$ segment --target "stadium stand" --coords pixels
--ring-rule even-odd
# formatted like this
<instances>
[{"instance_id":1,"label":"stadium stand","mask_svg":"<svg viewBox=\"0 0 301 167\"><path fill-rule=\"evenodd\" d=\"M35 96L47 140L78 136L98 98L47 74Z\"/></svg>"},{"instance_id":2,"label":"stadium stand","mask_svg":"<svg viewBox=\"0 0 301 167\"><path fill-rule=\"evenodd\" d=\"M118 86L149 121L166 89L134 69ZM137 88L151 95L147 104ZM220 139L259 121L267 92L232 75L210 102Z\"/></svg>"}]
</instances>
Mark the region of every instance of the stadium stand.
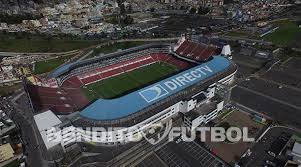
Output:
<instances>
[{"instance_id":1,"label":"stadium stand","mask_svg":"<svg viewBox=\"0 0 301 167\"><path fill-rule=\"evenodd\" d=\"M56 70L49 75L49 78L56 78L59 86L72 76L76 76L85 73L92 71L98 68L101 68L107 66L116 64L120 62L125 62L123 61L134 59L138 57L144 56L152 54L159 54L161 53L168 54L170 50L169 45L165 44L147 44L149 45L145 45L138 47L121 51L103 56L85 60L80 62L73 63L63 66L60 68Z\"/></svg>"},{"instance_id":2,"label":"stadium stand","mask_svg":"<svg viewBox=\"0 0 301 167\"><path fill-rule=\"evenodd\" d=\"M218 54L218 49L214 47L212 47L202 43L197 43L186 40L184 42L180 44L180 45L175 51L176 54L183 57L194 60L200 62L204 62L208 60L214 55Z\"/></svg>"},{"instance_id":3,"label":"stadium stand","mask_svg":"<svg viewBox=\"0 0 301 167\"><path fill-rule=\"evenodd\" d=\"M160 48L152 47L142 49L138 48L138 51L132 51L127 54L121 55L115 55L99 60L95 59L89 63L75 66L75 68L62 74L56 78L51 78L45 81L42 86L28 85L28 91L32 99L32 103L36 111L50 109L57 114L68 114L79 110L86 106L90 101L85 96L81 90L81 86L87 85L125 73L154 63L163 62L177 66L181 71L195 65L177 58L168 53L170 49L166 47ZM67 67L71 67L68 64Z\"/></svg>"},{"instance_id":4,"label":"stadium stand","mask_svg":"<svg viewBox=\"0 0 301 167\"><path fill-rule=\"evenodd\" d=\"M29 96L31 97L31 101L34 108L37 112L45 110L50 109L56 113L59 114L68 114L73 112L83 107L89 103L89 102L85 96L83 96L79 89L65 88L57 88L45 87L28 84L26 84L27 91L29 92Z\"/></svg>"},{"instance_id":5,"label":"stadium stand","mask_svg":"<svg viewBox=\"0 0 301 167\"><path fill-rule=\"evenodd\" d=\"M70 78L63 83L62 87L65 88L76 88L80 87L83 83L77 78L79 77L74 76Z\"/></svg>"},{"instance_id":6,"label":"stadium stand","mask_svg":"<svg viewBox=\"0 0 301 167\"><path fill-rule=\"evenodd\" d=\"M52 109L56 114L68 114L80 110L92 101L87 99L81 90L82 86L87 85L137 69L154 63L163 62L174 65L181 71L197 65L173 55L171 51L170 45L159 44L154 44L152 45L147 45L103 56L90 59L74 64L69 64L53 72L50 76L53 78L48 79L49 83L43 84L44 87L34 86L29 86L29 92L32 97L34 106L36 110ZM206 45L185 40L176 50L175 53L184 57L200 61L205 61L210 58L215 54L215 48ZM67 100L60 98L68 96ZM55 92L60 92L63 94L58 94ZM50 91L43 91L47 89ZM44 86L49 86L48 88Z\"/></svg>"},{"instance_id":7,"label":"stadium stand","mask_svg":"<svg viewBox=\"0 0 301 167\"><path fill-rule=\"evenodd\" d=\"M86 85L100 81L111 77L119 75L123 73L131 71L139 68L145 66L158 62L163 62L171 64L176 66L180 69L184 69L188 67L189 67L189 63L179 60L167 54L151 54L153 55L137 57L131 60L129 60L123 61L112 65L104 66L106 67L97 68L94 70L77 76L80 81L84 84Z\"/></svg>"}]
</instances>

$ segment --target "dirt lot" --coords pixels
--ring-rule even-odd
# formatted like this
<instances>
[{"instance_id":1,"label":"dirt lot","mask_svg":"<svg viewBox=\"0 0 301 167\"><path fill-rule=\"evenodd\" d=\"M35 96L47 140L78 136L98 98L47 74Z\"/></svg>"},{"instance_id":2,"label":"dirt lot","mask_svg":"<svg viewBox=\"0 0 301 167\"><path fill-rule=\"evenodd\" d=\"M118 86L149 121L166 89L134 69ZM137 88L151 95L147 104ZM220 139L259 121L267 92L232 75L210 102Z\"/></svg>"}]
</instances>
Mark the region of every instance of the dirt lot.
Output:
<instances>
[{"instance_id":1,"label":"dirt lot","mask_svg":"<svg viewBox=\"0 0 301 167\"><path fill-rule=\"evenodd\" d=\"M8 86L4 86L0 87L0 96L6 96L12 93L18 89L20 89L22 85L20 84L13 84L15 85Z\"/></svg>"},{"instance_id":2,"label":"dirt lot","mask_svg":"<svg viewBox=\"0 0 301 167\"><path fill-rule=\"evenodd\" d=\"M206 144L211 148L214 153L225 161L230 164L234 164L235 161L239 159L242 154L246 151L251 144L252 143L248 143L240 141L236 143L218 142L207 142ZM224 119L221 123L225 123L226 122L230 124L232 126L241 128L244 127L248 127L249 129L249 137L255 137L260 130L264 127L264 125L254 122L249 115L243 112L237 111L235 111Z\"/></svg>"}]
</instances>

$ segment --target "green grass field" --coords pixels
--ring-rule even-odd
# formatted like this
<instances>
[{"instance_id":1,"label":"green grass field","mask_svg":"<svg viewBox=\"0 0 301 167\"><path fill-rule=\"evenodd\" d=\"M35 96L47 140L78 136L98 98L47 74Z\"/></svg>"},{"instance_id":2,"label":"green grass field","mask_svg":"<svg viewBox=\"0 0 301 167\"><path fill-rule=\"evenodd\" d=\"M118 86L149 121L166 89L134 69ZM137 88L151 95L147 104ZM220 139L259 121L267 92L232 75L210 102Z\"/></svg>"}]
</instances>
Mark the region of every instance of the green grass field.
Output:
<instances>
[{"instance_id":1,"label":"green grass field","mask_svg":"<svg viewBox=\"0 0 301 167\"><path fill-rule=\"evenodd\" d=\"M93 45L99 44L99 41L82 40L60 39L53 38L47 39L43 37L18 37L14 35L8 35L0 34L0 51L5 52L64 52L79 49L86 48Z\"/></svg>"},{"instance_id":2,"label":"green grass field","mask_svg":"<svg viewBox=\"0 0 301 167\"><path fill-rule=\"evenodd\" d=\"M109 99L113 98L118 97L138 88L145 86L149 84L165 77L179 70L177 67L166 63L155 63L126 73L110 78L94 83L82 88L82 90L87 97L91 100L100 98Z\"/></svg>"},{"instance_id":3,"label":"green grass field","mask_svg":"<svg viewBox=\"0 0 301 167\"><path fill-rule=\"evenodd\" d=\"M99 55L101 53L106 54L118 51L120 49L126 49L138 46L144 44L145 44L145 42L139 41L128 41L126 42L120 42L109 45L103 46L99 48L94 49L92 54L87 57L88 58L94 57Z\"/></svg>"},{"instance_id":4,"label":"green grass field","mask_svg":"<svg viewBox=\"0 0 301 167\"><path fill-rule=\"evenodd\" d=\"M279 26L279 27L276 31L266 36L265 39L274 43L275 44L288 46L297 47L301 47L301 41L300 43L301 33L301 28L299 28L295 22L287 21L282 21L275 24Z\"/></svg>"},{"instance_id":5,"label":"green grass field","mask_svg":"<svg viewBox=\"0 0 301 167\"><path fill-rule=\"evenodd\" d=\"M41 74L49 72L53 70L58 67L64 63L68 61L68 59L72 58L75 55L69 55L71 56L66 56L53 59L44 61L36 62L35 64L35 68L33 73L36 74Z\"/></svg>"}]
</instances>

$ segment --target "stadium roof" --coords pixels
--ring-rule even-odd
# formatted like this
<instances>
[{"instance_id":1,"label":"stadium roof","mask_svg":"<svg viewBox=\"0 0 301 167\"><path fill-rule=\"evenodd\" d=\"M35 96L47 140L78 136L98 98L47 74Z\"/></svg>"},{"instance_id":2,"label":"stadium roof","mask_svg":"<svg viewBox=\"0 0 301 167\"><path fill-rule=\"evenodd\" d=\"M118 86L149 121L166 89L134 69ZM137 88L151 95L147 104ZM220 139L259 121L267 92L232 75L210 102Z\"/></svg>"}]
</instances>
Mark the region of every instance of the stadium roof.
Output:
<instances>
[{"instance_id":1,"label":"stadium roof","mask_svg":"<svg viewBox=\"0 0 301 167\"><path fill-rule=\"evenodd\" d=\"M121 118L137 112L180 91L188 87L215 75L226 70L231 64L229 60L221 56L214 56L212 60L182 72L178 74L146 87L121 97L113 99L99 99L81 111L80 115L87 118L97 120L112 120Z\"/></svg>"}]
</instances>

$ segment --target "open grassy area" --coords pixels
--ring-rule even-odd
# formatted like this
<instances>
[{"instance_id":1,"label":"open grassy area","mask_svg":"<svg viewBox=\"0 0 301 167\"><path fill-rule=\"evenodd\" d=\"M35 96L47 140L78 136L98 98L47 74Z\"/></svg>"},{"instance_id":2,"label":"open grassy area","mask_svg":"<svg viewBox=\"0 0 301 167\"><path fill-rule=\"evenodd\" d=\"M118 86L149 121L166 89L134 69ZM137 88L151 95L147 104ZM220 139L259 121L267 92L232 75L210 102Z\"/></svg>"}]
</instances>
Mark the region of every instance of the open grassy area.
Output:
<instances>
[{"instance_id":1,"label":"open grassy area","mask_svg":"<svg viewBox=\"0 0 301 167\"><path fill-rule=\"evenodd\" d=\"M270 34L266 35L265 39L274 43L274 44L290 46L295 47L301 47L301 40L300 42L301 34L301 30L295 22L287 21L282 21L280 22L275 23L275 24L280 27L274 32Z\"/></svg>"},{"instance_id":2,"label":"open grassy area","mask_svg":"<svg viewBox=\"0 0 301 167\"><path fill-rule=\"evenodd\" d=\"M72 50L85 48L99 43L98 41L80 40L63 39L53 38L49 38L49 39L41 37L18 37L14 35L8 35L0 34L0 51L5 52L63 52L70 51Z\"/></svg>"},{"instance_id":3,"label":"open grassy area","mask_svg":"<svg viewBox=\"0 0 301 167\"><path fill-rule=\"evenodd\" d=\"M87 97L91 100L102 98L108 99L116 97L123 95L128 92L144 86L149 84L160 79L169 75L177 71L177 67L166 63L154 63L156 64L149 65L123 74L94 83L82 88L83 91Z\"/></svg>"},{"instance_id":4,"label":"open grassy area","mask_svg":"<svg viewBox=\"0 0 301 167\"><path fill-rule=\"evenodd\" d=\"M69 55L71 56L66 56L57 58L44 61L36 62L35 65L34 74L41 74L49 72L53 70L69 60L69 59L73 57L75 55Z\"/></svg>"},{"instance_id":5,"label":"open grassy area","mask_svg":"<svg viewBox=\"0 0 301 167\"><path fill-rule=\"evenodd\" d=\"M97 56L102 53L105 54L111 53L119 50L120 49L122 50L127 49L133 47L134 47L145 44L145 42L139 41L129 41L125 42L120 42L104 46L100 47L101 48L96 48L94 49L92 54L87 57L88 58L94 57Z\"/></svg>"}]
</instances>

